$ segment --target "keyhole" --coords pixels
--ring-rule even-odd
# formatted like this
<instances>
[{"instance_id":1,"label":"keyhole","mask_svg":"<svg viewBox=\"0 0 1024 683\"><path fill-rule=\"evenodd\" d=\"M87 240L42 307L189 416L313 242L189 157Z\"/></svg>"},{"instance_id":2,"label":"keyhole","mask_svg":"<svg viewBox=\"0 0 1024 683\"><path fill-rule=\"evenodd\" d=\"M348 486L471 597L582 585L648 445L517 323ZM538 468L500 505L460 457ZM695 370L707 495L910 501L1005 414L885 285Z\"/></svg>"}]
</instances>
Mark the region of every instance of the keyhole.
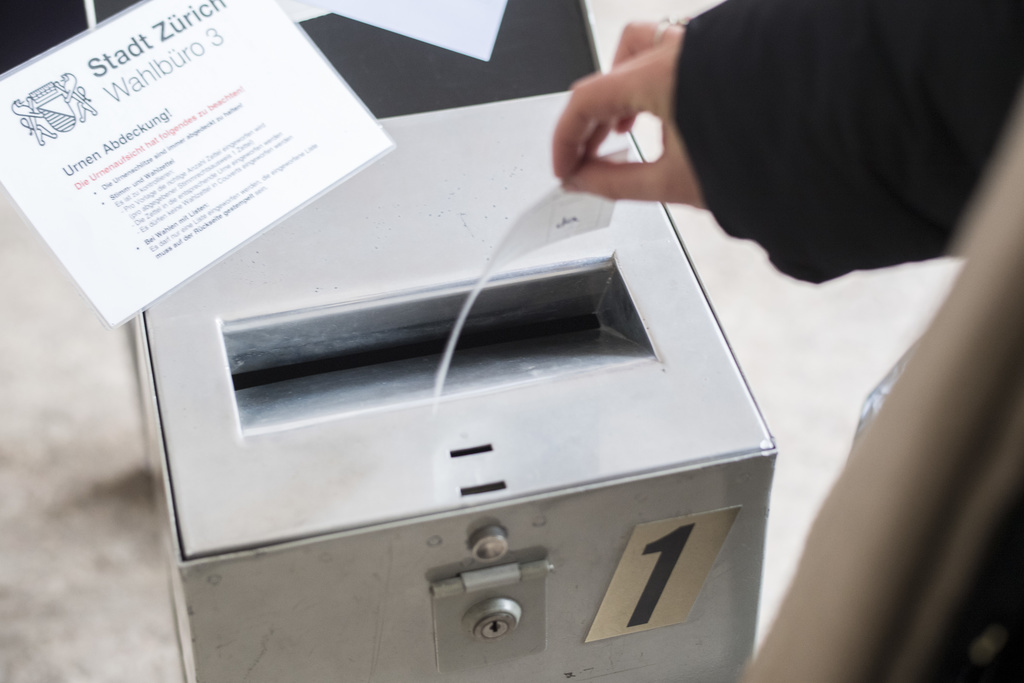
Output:
<instances>
[{"instance_id":1,"label":"keyhole","mask_svg":"<svg viewBox=\"0 0 1024 683\"><path fill-rule=\"evenodd\" d=\"M486 641L493 641L504 637L515 630L522 615L522 610L518 603L508 598L491 598L472 607L463 618L463 626L477 638Z\"/></svg>"},{"instance_id":2,"label":"keyhole","mask_svg":"<svg viewBox=\"0 0 1024 683\"><path fill-rule=\"evenodd\" d=\"M504 634L508 627L506 623L500 620L492 620L485 628L485 637L496 638Z\"/></svg>"}]
</instances>

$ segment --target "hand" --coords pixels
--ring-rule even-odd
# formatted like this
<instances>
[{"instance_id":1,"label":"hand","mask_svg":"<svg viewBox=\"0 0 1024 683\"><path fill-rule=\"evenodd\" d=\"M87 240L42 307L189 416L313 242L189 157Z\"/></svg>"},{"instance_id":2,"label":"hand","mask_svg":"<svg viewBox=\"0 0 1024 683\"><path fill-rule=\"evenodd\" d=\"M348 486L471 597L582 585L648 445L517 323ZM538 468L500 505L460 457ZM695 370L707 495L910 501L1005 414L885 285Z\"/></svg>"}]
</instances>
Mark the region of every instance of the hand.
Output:
<instances>
[{"instance_id":1,"label":"hand","mask_svg":"<svg viewBox=\"0 0 1024 683\"><path fill-rule=\"evenodd\" d=\"M656 23L637 23L627 26L620 41L611 71L591 76L574 83L571 98L556 127L553 143L554 172L567 189L595 193L614 199L635 199L685 203L705 207L699 184L674 121L676 69L684 35L683 27L672 25L659 36ZM612 130L623 133L631 129L638 114L645 111L655 114L662 122L664 152L658 160L647 163L621 163L598 159L595 151Z\"/></svg>"}]
</instances>

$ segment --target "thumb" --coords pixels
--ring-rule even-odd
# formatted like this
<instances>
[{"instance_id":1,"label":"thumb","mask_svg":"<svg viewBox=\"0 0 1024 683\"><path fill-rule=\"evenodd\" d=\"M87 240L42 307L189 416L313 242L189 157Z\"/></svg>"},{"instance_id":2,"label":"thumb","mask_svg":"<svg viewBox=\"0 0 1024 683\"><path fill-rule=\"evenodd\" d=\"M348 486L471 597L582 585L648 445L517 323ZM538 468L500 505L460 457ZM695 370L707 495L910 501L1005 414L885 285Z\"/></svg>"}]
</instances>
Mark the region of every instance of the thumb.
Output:
<instances>
[{"instance_id":1,"label":"thumb","mask_svg":"<svg viewBox=\"0 0 1024 683\"><path fill-rule=\"evenodd\" d=\"M652 163L640 162L619 163L598 159L594 159L581 167L574 175L565 179L563 184L566 189L600 195L613 199L627 199L657 201L672 201L666 197L674 192L672 186L676 179L669 177L669 171L660 160Z\"/></svg>"}]
</instances>

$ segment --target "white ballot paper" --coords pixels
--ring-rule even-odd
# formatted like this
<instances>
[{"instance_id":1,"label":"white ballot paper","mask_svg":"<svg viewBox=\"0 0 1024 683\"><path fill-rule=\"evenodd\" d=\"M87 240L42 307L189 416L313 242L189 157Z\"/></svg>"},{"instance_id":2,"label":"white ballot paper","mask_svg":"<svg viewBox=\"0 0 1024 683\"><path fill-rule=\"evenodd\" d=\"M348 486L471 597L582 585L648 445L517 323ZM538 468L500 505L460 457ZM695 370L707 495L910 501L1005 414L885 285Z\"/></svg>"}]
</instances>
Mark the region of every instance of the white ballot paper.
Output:
<instances>
[{"instance_id":1,"label":"white ballot paper","mask_svg":"<svg viewBox=\"0 0 1024 683\"><path fill-rule=\"evenodd\" d=\"M508 0L304 0L308 3L349 18L485 61L490 59Z\"/></svg>"},{"instance_id":2,"label":"white ballot paper","mask_svg":"<svg viewBox=\"0 0 1024 683\"><path fill-rule=\"evenodd\" d=\"M545 246L580 234L610 226L615 203L601 196L566 191L557 186L524 211L509 228L462 307L450 334L435 377L433 410L435 414L458 339L472 307L485 285L497 272L520 256ZM622 152L605 158L624 158L626 153Z\"/></svg>"},{"instance_id":3,"label":"white ballot paper","mask_svg":"<svg viewBox=\"0 0 1024 683\"><path fill-rule=\"evenodd\" d=\"M0 182L109 326L118 325L258 233L390 150L392 141L345 83L273 0L150 0L0 79L0 98L10 113L0 115Z\"/></svg>"},{"instance_id":4,"label":"white ballot paper","mask_svg":"<svg viewBox=\"0 0 1024 683\"><path fill-rule=\"evenodd\" d=\"M560 187L555 187L522 213L508 230L488 263L484 276L488 276L522 255L552 243L580 234L609 226L614 208L614 201L596 195L566 191Z\"/></svg>"}]
</instances>

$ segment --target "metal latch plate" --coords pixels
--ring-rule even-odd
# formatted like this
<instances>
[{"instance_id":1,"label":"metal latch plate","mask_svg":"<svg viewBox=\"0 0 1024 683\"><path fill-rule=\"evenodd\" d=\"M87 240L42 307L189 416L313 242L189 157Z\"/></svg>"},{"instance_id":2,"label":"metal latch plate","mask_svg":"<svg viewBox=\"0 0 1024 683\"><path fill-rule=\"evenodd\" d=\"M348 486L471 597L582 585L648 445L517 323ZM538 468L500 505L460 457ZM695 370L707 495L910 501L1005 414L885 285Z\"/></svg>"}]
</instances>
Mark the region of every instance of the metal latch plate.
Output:
<instances>
[{"instance_id":1,"label":"metal latch plate","mask_svg":"<svg viewBox=\"0 0 1024 683\"><path fill-rule=\"evenodd\" d=\"M463 573L455 577L431 583L437 665L440 672L472 668L540 652L546 648L546 578L552 569L547 559L523 563L511 563ZM467 624L465 617L477 606L498 599L512 600L522 608L515 627L499 638L480 639Z\"/></svg>"}]
</instances>

